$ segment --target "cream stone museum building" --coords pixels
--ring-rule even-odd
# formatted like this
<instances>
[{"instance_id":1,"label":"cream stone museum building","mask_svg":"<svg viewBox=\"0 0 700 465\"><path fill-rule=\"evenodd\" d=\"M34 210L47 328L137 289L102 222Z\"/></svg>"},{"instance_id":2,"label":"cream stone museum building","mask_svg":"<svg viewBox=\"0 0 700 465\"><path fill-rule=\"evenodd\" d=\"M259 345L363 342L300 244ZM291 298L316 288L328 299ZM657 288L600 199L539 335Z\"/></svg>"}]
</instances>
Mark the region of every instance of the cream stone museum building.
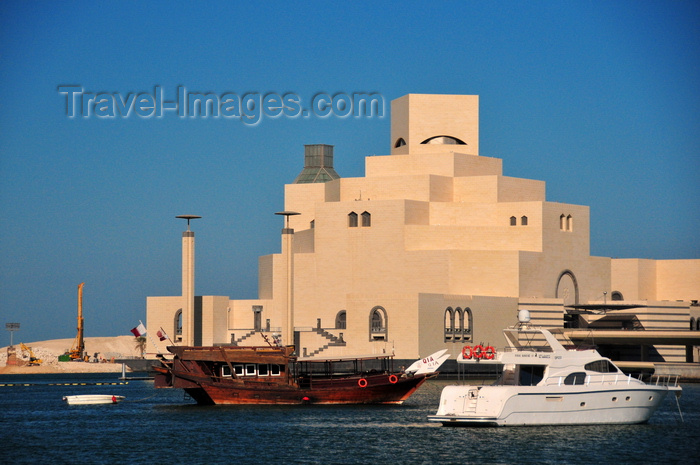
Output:
<instances>
[{"instance_id":1,"label":"cream stone museum building","mask_svg":"<svg viewBox=\"0 0 700 465\"><path fill-rule=\"evenodd\" d=\"M305 146L305 166L294 182L285 186L280 253L259 257L259 299L238 301L227 296L196 296L195 289L194 225L183 233L183 295L147 298L147 327L153 333L161 327L177 345L265 345L264 336L295 344L300 357L331 357L394 352L397 359L415 359L447 347L455 357L464 345L485 344L503 347L502 328L516 323L519 309L529 309L534 324L577 331L612 330L643 330L684 335L700 328L700 260L616 259L590 256L589 207L546 200L544 181L503 176L501 159L482 156L479 151L479 97L470 95L431 95L409 94L391 102L391 155L365 157L365 177L340 178L333 168L333 147L327 144ZM683 362L697 360L697 352L687 340L671 338L664 344L640 343L609 346L611 358ZM155 341L163 354L170 341Z\"/></svg>"}]
</instances>

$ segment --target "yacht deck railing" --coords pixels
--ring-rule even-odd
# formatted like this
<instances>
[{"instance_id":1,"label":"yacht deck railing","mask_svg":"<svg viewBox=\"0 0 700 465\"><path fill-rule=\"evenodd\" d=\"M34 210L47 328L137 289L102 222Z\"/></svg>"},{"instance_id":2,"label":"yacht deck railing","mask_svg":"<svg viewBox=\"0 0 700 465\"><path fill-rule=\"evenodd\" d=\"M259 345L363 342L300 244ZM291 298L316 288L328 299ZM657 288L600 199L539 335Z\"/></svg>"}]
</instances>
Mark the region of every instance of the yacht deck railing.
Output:
<instances>
[{"instance_id":1,"label":"yacht deck railing","mask_svg":"<svg viewBox=\"0 0 700 465\"><path fill-rule=\"evenodd\" d=\"M677 387L681 375L666 374L668 375L652 375L650 380L648 384L652 384L662 386L673 387Z\"/></svg>"},{"instance_id":2,"label":"yacht deck railing","mask_svg":"<svg viewBox=\"0 0 700 465\"><path fill-rule=\"evenodd\" d=\"M575 382L571 385L615 385L624 384L629 385L638 380L648 385L672 387L677 387L680 375L652 375L648 381L645 381L642 376L635 378L629 375L625 375L620 373L602 373L593 375L586 375L585 379L581 382ZM545 382L545 386L560 386L565 384L566 376L557 376L548 378Z\"/></svg>"}]
</instances>

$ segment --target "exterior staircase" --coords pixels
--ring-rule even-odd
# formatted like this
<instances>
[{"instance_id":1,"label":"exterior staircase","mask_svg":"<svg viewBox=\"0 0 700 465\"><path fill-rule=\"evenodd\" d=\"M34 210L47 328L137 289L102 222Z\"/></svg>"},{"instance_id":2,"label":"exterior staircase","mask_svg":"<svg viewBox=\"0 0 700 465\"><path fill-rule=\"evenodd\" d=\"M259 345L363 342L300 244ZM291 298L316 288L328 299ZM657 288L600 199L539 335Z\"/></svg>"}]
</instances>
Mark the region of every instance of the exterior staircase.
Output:
<instances>
[{"instance_id":1,"label":"exterior staircase","mask_svg":"<svg viewBox=\"0 0 700 465\"><path fill-rule=\"evenodd\" d=\"M313 328L311 331L317 334L323 338L328 342L317 349L305 355L307 357L313 357L319 354L330 347L342 347L346 346L346 342L339 337L336 336L321 328Z\"/></svg>"},{"instance_id":2,"label":"exterior staircase","mask_svg":"<svg viewBox=\"0 0 700 465\"><path fill-rule=\"evenodd\" d=\"M238 338L234 341L233 345L238 346L242 344L240 343L257 333L256 332L255 330L251 330L242 336Z\"/></svg>"},{"instance_id":3,"label":"exterior staircase","mask_svg":"<svg viewBox=\"0 0 700 465\"><path fill-rule=\"evenodd\" d=\"M307 334L309 335L303 339L308 348L309 345L318 347L314 350L304 354L304 357L314 357L331 347L345 347L347 344L343 339L321 328L309 328L309 330L300 332L302 335ZM237 346L244 345L245 341L261 331L250 330L245 333L231 342L231 345ZM317 340L321 337L321 341Z\"/></svg>"}]
</instances>

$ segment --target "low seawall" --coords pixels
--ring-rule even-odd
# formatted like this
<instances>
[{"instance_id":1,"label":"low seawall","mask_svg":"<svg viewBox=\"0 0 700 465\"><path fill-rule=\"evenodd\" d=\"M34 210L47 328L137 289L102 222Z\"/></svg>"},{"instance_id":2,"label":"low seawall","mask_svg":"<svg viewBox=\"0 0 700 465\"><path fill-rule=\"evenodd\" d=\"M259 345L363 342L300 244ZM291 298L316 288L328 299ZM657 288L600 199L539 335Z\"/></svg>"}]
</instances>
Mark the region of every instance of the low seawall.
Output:
<instances>
[{"instance_id":1,"label":"low seawall","mask_svg":"<svg viewBox=\"0 0 700 465\"><path fill-rule=\"evenodd\" d=\"M671 375L679 375L681 381L690 382L700 382L700 363L654 363L655 370L654 374L662 376Z\"/></svg>"},{"instance_id":2,"label":"low seawall","mask_svg":"<svg viewBox=\"0 0 700 465\"><path fill-rule=\"evenodd\" d=\"M124 364L133 372L146 372L153 371L152 366L160 366L160 361L156 359L116 359L114 363L120 364Z\"/></svg>"}]
</instances>

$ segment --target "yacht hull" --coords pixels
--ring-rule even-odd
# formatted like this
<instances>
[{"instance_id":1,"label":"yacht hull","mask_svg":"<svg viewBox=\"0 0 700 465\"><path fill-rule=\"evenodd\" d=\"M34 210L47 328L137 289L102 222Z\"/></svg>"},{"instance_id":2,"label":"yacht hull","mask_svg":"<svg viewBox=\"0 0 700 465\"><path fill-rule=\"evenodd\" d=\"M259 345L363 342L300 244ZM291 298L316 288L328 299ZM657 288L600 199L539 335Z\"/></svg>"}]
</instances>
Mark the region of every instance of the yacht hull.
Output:
<instances>
[{"instance_id":1,"label":"yacht hull","mask_svg":"<svg viewBox=\"0 0 700 465\"><path fill-rule=\"evenodd\" d=\"M542 425L632 424L645 423L659 406L670 389L665 386L642 385L623 389L618 388L578 389L574 386L567 386L556 389L549 387L525 387L489 386L478 388L471 386L454 386L445 388L438 413L428 417L429 421L441 423L445 426L517 426Z\"/></svg>"}]
</instances>

